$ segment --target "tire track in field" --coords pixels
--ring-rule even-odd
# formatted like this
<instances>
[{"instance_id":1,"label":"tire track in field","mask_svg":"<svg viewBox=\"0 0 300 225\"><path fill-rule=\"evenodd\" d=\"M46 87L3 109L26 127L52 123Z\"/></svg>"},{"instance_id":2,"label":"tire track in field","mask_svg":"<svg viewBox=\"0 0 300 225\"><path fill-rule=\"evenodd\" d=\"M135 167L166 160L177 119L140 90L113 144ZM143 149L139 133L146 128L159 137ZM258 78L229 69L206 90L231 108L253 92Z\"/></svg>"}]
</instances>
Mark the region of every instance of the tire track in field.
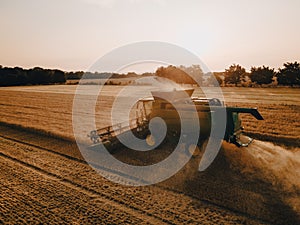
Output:
<instances>
[{"instance_id":1,"label":"tire track in field","mask_svg":"<svg viewBox=\"0 0 300 225\"><path fill-rule=\"evenodd\" d=\"M0 125L0 135L13 141L19 142L25 144L27 144L33 147L44 149L45 151L65 157L80 162L84 165L89 165L83 160L79 158L83 158L80 154L78 155L79 150L77 149L77 145L68 141L58 139L51 137L46 137L46 136L30 132L26 132L26 130L19 130L16 128L12 128ZM182 190L177 188L162 184L156 184L154 187L158 188L165 191L171 192L175 194L183 195L200 203L221 209L222 209L240 216L245 217L249 219L262 222L263 221L268 221L261 218L243 211L241 211L235 207L227 206L226 204L220 203L217 198L217 202L212 201L205 196L202 199L193 193L182 192ZM110 171L106 169L108 168L103 168L103 170ZM111 171L112 173L116 173L116 171ZM68 150L73 149L72 152ZM5 135L1 135L4 133L5 131ZM11 137L7 137L8 134Z\"/></svg>"},{"instance_id":2,"label":"tire track in field","mask_svg":"<svg viewBox=\"0 0 300 225\"><path fill-rule=\"evenodd\" d=\"M73 160L80 163L87 164L87 162L86 161L69 155L58 152L54 150L49 149L38 145L33 144L29 142L27 142L14 138L13 138L0 134L0 136L1 138L22 144L32 147L47 151L48 152L65 157L66 158Z\"/></svg>"},{"instance_id":3,"label":"tire track in field","mask_svg":"<svg viewBox=\"0 0 300 225\"><path fill-rule=\"evenodd\" d=\"M25 145L35 148L43 150L53 154L67 158L67 159L75 161L82 164L90 166L91 165L95 168L99 169L106 172L107 173L113 174L117 174L125 178L133 181L133 182L138 180L140 182L144 182L138 178L135 177L128 174L122 173L121 171L117 171L112 169L91 163L87 163L85 160L74 157L67 154L66 154L50 149L37 145L27 142L23 141L3 135L0 134L0 138L1 138L15 142Z\"/></svg>"},{"instance_id":4,"label":"tire track in field","mask_svg":"<svg viewBox=\"0 0 300 225\"><path fill-rule=\"evenodd\" d=\"M94 165L92 163L88 163L84 160L65 154L62 153L54 150L43 147L39 145L33 144L26 141L19 140L15 138L8 137L4 135L0 134L0 138L2 138L15 142L39 149L44 150L50 153L70 159L88 166L92 165L96 168L98 167L99 169L103 170L108 173L122 175L120 176L125 177L134 181L136 180L136 178L128 175L129 174L122 174L121 172L97 165ZM186 195L189 197L202 202L202 203L211 205L228 211L232 211L242 216L246 216L255 220L259 218L255 217L246 213L227 207L221 204L215 203L207 199L200 199L193 195ZM157 184L155 185L161 189L175 193L181 194L183 193L173 188L168 187L164 185ZM141 180L138 181L141 182Z\"/></svg>"},{"instance_id":5,"label":"tire track in field","mask_svg":"<svg viewBox=\"0 0 300 225\"><path fill-rule=\"evenodd\" d=\"M82 189L87 192L94 195L99 195L104 198L115 202L115 204L124 205L124 204L131 209L148 216L148 217L153 218L162 222L170 223L174 223L174 217L178 217L176 221L179 223L190 220L191 215L195 223L198 219L197 217L199 213L195 212L191 213L192 212L181 212L176 210L174 211L168 209L163 212L163 214L159 213L160 209L158 208L153 211L147 209L143 209L143 205L152 204L144 198L146 197L134 198L134 202L130 201L133 196L128 199L127 194L131 195L130 192L123 195L122 194L120 199L119 196L114 195L113 190L108 190L109 192L101 190L100 192L92 188L87 187L72 180L73 179L68 179L54 173L48 171L39 167L23 161L13 156L9 156L3 153L4 157L9 157L13 160L17 161L25 166L29 166L34 170L40 171L41 173L45 173L54 178L60 180L68 185L70 185L74 188L78 188ZM43 148L41 150L39 146L33 144L27 145L27 142L21 141L16 145L14 138L9 138L8 141L10 141L13 146L21 145L29 146L35 148L40 149L39 151L45 150L49 153L54 154L58 157L65 157L65 155L60 153L58 155L55 151ZM224 207L215 206L212 204L208 203L212 209L217 207L222 209ZM68 155L68 159L72 160L75 158ZM207 207L207 203L204 203L201 201L205 208ZM75 159L76 162L81 162L83 160ZM114 191L123 191L119 189ZM228 208L224 210L228 212ZM139 202L137 205L135 201ZM87 165L85 162L82 164ZM132 203L134 205L128 205ZM178 220L182 218L182 221ZM195 213L194 217L193 213ZM240 217L244 217L240 215ZM197 221L201 221L200 219ZM124 197L125 199L121 198Z\"/></svg>"},{"instance_id":6,"label":"tire track in field","mask_svg":"<svg viewBox=\"0 0 300 225\"><path fill-rule=\"evenodd\" d=\"M116 224L130 224L134 222L136 224L149 224L150 222L146 220L141 216L137 217L122 208L118 205L109 204L106 199L94 198L76 189L72 189L55 178L51 179L48 176L8 158L0 156L0 170L4 170L0 175L1 182L0 189L0 223L9 224L87 224L85 221L89 221L88 224L108 223L118 220Z\"/></svg>"},{"instance_id":7,"label":"tire track in field","mask_svg":"<svg viewBox=\"0 0 300 225\"><path fill-rule=\"evenodd\" d=\"M132 215L145 221L154 224L156 224L164 222L167 223L172 223L162 218L159 218L155 216L143 211L140 209L124 204L124 203L112 198L112 197L94 190L82 185L68 179L62 177L58 175L42 169L41 168L31 164L23 161L11 156L7 155L2 152L0 152L0 156L22 165L23 166L33 171L41 174L47 177L48 179L55 180L70 188L77 190L95 199L100 197L101 199L105 199L106 202L112 206L117 208L120 207L127 213Z\"/></svg>"},{"instance_id":8,"label":"tire track in field","mask_svg":"<svg viewBox=\"0 0 300 225\"><path fill-rule=\"evenodd\" d=\"M169 220L147 212L139 208L129 205L129 203L126 204L126 201L123 201L120 199L115 198L115 196L112 196L112 193L105 193L97 191L92 188L87 187L65 178L61 177L61 176L54 173L52 173L39 167L23 161L16 158L0 152L0 156L7 158L16 162L23 165L24 166L53 178L54 179L58 179L59 181L72 187L72 188L82 190L82 192L87 192L85 193L95 195L110 200L112 199L112 201L124 207L124 206L137 211L142 214L139 215L146 215L150 218L155 217L153 218L159 220L160 223L164 222L165 223L170 223L170 224L174 223L173 221L169 221ZM147 204L147 202L144 202L144 199L140 199L139 201L143 201L142 204Z\"/></svg>"}]
</instances>

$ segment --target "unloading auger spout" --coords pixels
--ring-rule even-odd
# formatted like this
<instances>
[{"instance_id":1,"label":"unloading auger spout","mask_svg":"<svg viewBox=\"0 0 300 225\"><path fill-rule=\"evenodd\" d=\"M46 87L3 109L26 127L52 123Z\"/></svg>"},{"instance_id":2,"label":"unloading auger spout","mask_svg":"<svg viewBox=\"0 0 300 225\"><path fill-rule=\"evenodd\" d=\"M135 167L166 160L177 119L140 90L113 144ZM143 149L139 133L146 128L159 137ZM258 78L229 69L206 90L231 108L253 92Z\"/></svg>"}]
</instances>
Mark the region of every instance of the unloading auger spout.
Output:
<instances>
[{"instance_id":1,"label":"unloading auger spout","mask_svg":"<svg viewBox=\"0 0 300 225\"><path fill-rule=\"evenodd\" d=\"M243 133L244 127L242 126L242 122L240 118L239 114L243 113L246 114L250 114L258 120L263 120L263 118L256 108L250 108L230 107L226 107L227 117L226 129L224 137L224 140L229 141L227 142L233 143L239 147L246 147L251 143L253 139L249 137L244 136L247 140L248 141L244 142L240 139Z\"/></svg>"}]
</instances>

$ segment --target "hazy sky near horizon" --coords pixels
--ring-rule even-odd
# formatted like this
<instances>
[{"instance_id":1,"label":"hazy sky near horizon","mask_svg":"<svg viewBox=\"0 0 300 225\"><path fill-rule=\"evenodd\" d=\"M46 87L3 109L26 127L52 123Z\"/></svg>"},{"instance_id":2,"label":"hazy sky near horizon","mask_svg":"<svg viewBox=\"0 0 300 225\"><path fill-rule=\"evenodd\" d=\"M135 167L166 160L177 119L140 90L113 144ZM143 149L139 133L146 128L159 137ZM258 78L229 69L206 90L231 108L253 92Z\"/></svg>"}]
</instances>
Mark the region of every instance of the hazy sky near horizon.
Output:
<instances>
[{"instance_id":1,"label":"hazy sky near horizon","mask_svg":"<svg viewBox=\"0 0 300 225\"><path fill-rule=\"evenodd\" d=\"M1 29L0 42L0 65L7 66L18 66L26 68L37 66L67 70L87 70L98 58L116 48L130 43L142 41L163 41L183 47L195 54L213 71L222 71L233 63L237 63L243 66L248 70L253 66L265 65L277 68L287 61L300 61L300 0L190 0L185 1L173 0L55 0L0 0L0 25Z\"/></svg>"}]
</instances>

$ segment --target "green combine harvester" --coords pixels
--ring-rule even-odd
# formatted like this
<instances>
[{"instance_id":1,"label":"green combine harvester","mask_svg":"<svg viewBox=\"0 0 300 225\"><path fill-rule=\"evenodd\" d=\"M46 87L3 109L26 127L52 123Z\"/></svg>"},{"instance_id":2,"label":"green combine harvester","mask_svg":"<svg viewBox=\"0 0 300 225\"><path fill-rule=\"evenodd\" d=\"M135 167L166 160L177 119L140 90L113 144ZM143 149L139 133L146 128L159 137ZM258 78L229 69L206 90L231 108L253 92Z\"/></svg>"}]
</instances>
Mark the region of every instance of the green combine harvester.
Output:
<instances>
[{"instance_id":1,"label":"green combine harvester","mask_svg":"<svg viewBox=\"0 0 300 225\"><path fill-rule=\"evenodd\" d=\"M250 114L258 120L263 120L263 118L256 108L226 107L223 102L216 98L204 98L192 97L194 89L186 89L188 90L158 91L152 92L152 97L140 99L135 106L136 117L127 123L121 123L96 130L91 131L88 136L94 144L103 143L106 147L111 148L117 144L120 137L124 137L128 132L132 132L137 137L146 140L147 145L156 147L166 141L177 141L183 135L187 141L193 134L188 131L182 134L182 116L186 127L193 127L195 117L190 112L196 112L196 116L199 122L200 131L199 132L198 142L199 146L212 135L212 127L220 124L224 124L224 131L219 138L234 144L239 147L243 147L247 146L251 143L252 139L247 137L245 142L242 138L243 128L239 114L243 113ZM156 135L155 132L151 133L149 125L151 120L156 118L161 118L164 122L167 128L166 136L162 138L160 135ZM219 117L226 118L225 122L220 120ZM223 113L223 116L218 116L218 113ZM159 129L160 124L157 124L156 128Z\"/></svg>"}]
</instances>

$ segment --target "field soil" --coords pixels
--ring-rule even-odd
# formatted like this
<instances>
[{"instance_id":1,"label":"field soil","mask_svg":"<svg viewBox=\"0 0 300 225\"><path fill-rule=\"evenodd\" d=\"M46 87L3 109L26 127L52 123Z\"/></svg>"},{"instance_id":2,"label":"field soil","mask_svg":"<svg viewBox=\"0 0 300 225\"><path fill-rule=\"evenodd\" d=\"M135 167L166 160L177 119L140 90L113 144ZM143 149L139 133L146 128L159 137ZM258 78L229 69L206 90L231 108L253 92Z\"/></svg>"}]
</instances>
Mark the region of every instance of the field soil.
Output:
<instances>
[{"instance_id":1,"label":"field soil","mask_svg":"<svg viewBox=\"0 0 300 225\"><path fill-rule=\"evenodd\" d=\"M5 223L19 224L24 223L77 223L112 223L121 224L125 223L176 224L203 224L294 224L300 221L297 213L284 200L284 196L268 182L263 182L255 177L251 179L238 171L230 168L230 160L222 150L217 159L207 171L201 173L197 172L198 159L194 158L177 174L164 182L154 185L142 187L128 187L113 183L102 177L89 166L82 157L75 143L2 125L0 129L1 163L1 189L0 220ZM126 153L127 149L123 149L115 155L122 160L130 161L131 156ZM141 159L134 157L131 162L135 164ZM113 174L113 170L108 172Z\"/></svg>"},{"instance_id":2,"label":"field soil","mask_svg":"<svg viewBox=\"0 0 300 225\"><path fill-rule=\"evenodd\" d=\"M234 88L224 90L225 96L231 105L241 104L248 107L258 107L266 120L263 125L246 118L244 119L249 134L258 137L249 148L239 148L225 142L214 163L204 172L198 172L200 157L196 155L175 175L163 182L153 185L140 187L124 186L111 182L100 175L87 164L74 141L72 130L72 102L74 94L74 86L40 86L36 87L6 88L0 89L0 164L1 168L0 223L9 224L38 223L55 224L215 224L300 224L300 218L300 177L299 122L300 92L293 89L261 90L252 93L251 97L242 89ZM143 154L136 154L124 147L119 147L114 155L117 159L135 165L148 163ZM108 87L105 91L105 98L99 100L105 104L95 117L102 118L110 118L108 113L119 87ZM158 151L167 156L173 147L169 144L159 147ZM111 176L120 172L102 168L103 172ZM129 181L135 177L126 177ZM84 130L89 131L88 125Z\"/></svg>"}]
</instances>

